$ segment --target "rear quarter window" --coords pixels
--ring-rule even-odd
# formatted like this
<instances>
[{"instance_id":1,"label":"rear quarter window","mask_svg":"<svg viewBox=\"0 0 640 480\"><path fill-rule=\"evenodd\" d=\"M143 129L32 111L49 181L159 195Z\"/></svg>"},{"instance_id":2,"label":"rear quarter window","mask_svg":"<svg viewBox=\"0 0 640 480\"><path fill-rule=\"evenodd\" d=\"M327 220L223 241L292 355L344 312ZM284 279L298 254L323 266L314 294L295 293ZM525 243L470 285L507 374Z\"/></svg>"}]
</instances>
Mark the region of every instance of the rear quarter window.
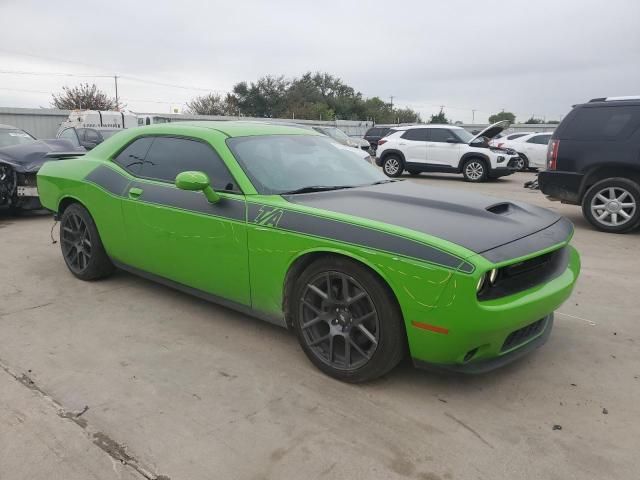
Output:
<instances>
[{"instance_id":1,"label":"rear quarter window","mask_svg":"<svg viewBox=\"0 0 640 480\"><path fill-rule=\"evenodd\" d=\"M603 106L601 107L584 107L575 109L559 129L557 137L563 139L590 141L604 141L625 140L640 127L640 106Z\"/></svg>"}]
</instances>

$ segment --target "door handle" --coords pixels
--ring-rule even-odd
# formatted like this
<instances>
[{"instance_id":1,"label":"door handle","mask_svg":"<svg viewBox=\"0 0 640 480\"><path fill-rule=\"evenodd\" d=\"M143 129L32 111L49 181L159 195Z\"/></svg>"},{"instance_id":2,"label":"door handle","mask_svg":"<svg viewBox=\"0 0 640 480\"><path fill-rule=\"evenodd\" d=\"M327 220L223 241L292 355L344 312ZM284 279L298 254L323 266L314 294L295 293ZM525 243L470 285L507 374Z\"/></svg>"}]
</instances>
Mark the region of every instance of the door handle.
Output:
<instances>
[{"instance_id":1,"label":"door handle","mask_svg":"<svg viewBox=\"0 0 640 480\"><path fill-rule=\"evenodd\" d=\"M131 198L135 199L139 197L143 194L143 190L141 188L135 187L131 187L128 192L130 198Z\"/></svg>"}]
</instances>

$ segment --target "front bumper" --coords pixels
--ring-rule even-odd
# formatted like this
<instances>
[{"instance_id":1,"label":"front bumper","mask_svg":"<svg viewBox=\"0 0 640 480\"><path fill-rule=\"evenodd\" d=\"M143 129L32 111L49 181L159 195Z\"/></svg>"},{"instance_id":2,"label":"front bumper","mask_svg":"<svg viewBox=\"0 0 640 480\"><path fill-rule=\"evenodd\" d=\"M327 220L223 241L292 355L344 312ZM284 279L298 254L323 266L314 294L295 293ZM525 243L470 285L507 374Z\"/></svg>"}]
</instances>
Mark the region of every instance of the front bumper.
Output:
<instances>
[{"instance_id":1,"label":"front bumper","mask_svg":"<svg viewBox=\"0 0 640 480\"><path fill-rule=\"evenodd\" d=\"M553 313L570 297L580 271L580 260L577 251L570 245L566 245L568 256L567 266L558 276L527 289L499 298L481 301L470 297L476 290L477 276L456 275L443 291L437 304L420 315L403 308L407 324L407 334L411 356L416 364L436 365L451 371L474 370L473 364L478 364L477 371L485 371L492 365L498 366L522 355L532 347L519 354L513 353L525 348L525 342L510 342L510 335L524 331L542 319L551 319ZM545 340L535 340L537 344L542 344ZM425 324L436 328L424 329ZM544 331L551 330L549 322ZM525 341L534 341L533 335Z\"/></svg>"},{"instance_id":2,"label":"front bumper","mask_svg":"<svg viewBox=\"0 0 640 480\"><path fill-rule=\"evenodd\" d=\"M459 373L468 374L484 374L502 367L520 359L545 344L549 338L553 327L554 315L551 313L539 321L543 322L543 328L538 334L527 339L516 346L497 357L492 358L479 361L460 364L440 364L427 362L414 359L414 365L418 368L434 371Z\"/></svg>"},{"instance_id":3,"label":"front bumper","mask_svg":"<svg viewBox=\"0 0 640 480\"><path fill-rule=\"evenodd\" d=\"M375 164L379 167L383 166L382 165L382 161L380 157L376 156L375 159Z\"/></svg>"},{"instance_id":4,"label":"front bumper","mask_svg":"<svg viewBox=\"0 0 640 480\"><path fill-rule=\"evenodd\" d=\"M516 172L516 169L511 167L506 166L504 167L500 167L494 168L490 171L489 176L492 178L497 178L510 175Z\"/></svg>"}]
</instances>

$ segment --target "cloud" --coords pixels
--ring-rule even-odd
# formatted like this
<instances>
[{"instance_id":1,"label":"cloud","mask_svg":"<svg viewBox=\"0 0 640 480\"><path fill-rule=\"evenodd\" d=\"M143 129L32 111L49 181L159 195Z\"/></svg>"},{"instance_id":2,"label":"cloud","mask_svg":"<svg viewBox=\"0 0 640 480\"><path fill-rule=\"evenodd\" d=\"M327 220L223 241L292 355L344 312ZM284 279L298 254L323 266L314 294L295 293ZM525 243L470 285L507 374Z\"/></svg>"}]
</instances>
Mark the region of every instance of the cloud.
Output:
<instances>
[{"instance_id":1,"label":"cloud","mask_svg":"<svg viewBox=\"0 0 640 480\"><path fill-rule=\"evenodd\" d=\"M139 111L168 111L171 105L182 103L203 91L134 82L131 77L226 92L238 81L255 79L266 74L298 75L309 70L327 71L338 76L368 96L395 97L394 103L411 106L428 115L444 104L449 117L470 122L473 108L478 121L505 107L521 116L533 114L555 119L567 112L572 104L597 96L640 94L640 29L636 28L640 12L640 2L620 0L505 2L497 0L444 2L406 1L313 1L303 0L215 2L184 0L180 2L116 1L93 3L59 0L53 9L50 2L22 0L0 4L0 70L18 70L120 75L119 92L131 109ZM78 78L0 74L0 106L47 106L51 97L43 92L58 91L62 85L78 83ZM98 78L96 83L113 95L113 80Z\"/></svg>"}]
</instances>

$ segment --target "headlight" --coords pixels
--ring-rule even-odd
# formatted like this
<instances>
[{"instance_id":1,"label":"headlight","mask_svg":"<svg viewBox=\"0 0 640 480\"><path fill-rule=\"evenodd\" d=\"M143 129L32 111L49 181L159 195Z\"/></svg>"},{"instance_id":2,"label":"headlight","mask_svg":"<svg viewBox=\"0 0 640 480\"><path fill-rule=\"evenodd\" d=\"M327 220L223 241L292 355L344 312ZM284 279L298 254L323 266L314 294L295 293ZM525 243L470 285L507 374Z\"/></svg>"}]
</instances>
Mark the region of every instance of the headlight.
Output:
<instances>
[{"instance_id":1,"label":"headlight","mask_svg":"<svg viewBox=\"0 0 640 480\"><path fill-rule=\"evenodd\" d=\"M485 284L487 275L485 272L480 278L477 285L477 292L480 292L483 288Z\"/></svg>"},{"instance_id":2,"label":"headlight","mask_svg":"<svg viewBox=\"0 0 640 480\"><path fill-rule=\"evenodd\" d=\"M498 274L498 270L496 269L492 269L488 274L489 281L492 286L495 282L497 278Z\"/></svg>"},{"instance_id":3,"label":"headlight","mask_svg":"<svg viewBox=\"0 0 640 480\"><path fill-rule=\"evenodd\" d=\"M504 162L505 158L504 156L498 156L497 158L497 162L500 163Z\"/></svg>"}]
</instances>

